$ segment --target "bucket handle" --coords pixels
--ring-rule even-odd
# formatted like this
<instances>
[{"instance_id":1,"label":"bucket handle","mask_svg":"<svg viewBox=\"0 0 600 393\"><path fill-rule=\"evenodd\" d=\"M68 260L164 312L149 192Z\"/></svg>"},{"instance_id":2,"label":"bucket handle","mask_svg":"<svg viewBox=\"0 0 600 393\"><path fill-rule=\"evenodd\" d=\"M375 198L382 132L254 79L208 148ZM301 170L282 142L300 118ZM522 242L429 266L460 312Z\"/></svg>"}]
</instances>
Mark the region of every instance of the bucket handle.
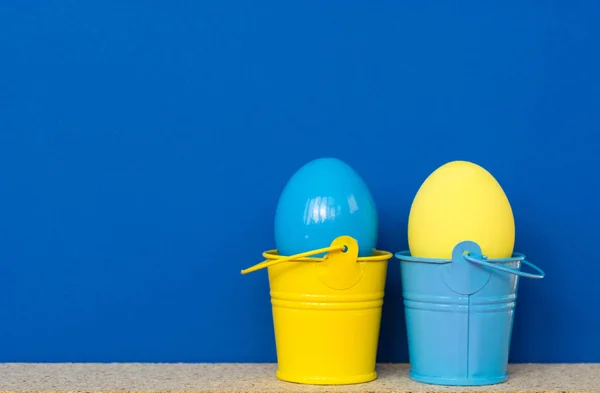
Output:
<instances>
[{"instance_id":1,"label":"bucket handle","mask_svg":"<svg viewBox=\"0 0 600 393\"><path fill-rule=\"evenodd\" d=\"M519 261L527 265L538 272L540 274L529 273L499 265L496 263L492 263L485 261L488 258L482 255L479 258L468 253L463 255L464 259L470 262L488 267L497 270L513 274L524 277L537 279L541 279L545 277L545 273L540 268L529 262L523 259Z\"/></svg>"},{"instance_id":2,"label":"bucket handle","mask_svg":"<svg viewBox=\"0 0 600 393\"><path fill-rule=\"evenodd\" d=\"M331 246L323 248L309 251L285 257L264 261L241 271L241 274L246 274L284 262L294 261L297 262L301 262L303 258L304 258L319 254L334 251L344 251L346 248L346 246ZM321 262L326 258L311 258L310 262Z\"/></svg>"},{"instance_id":3,"label":"bucket handle","mask_svg":"<svg viewBox=\"0 0 600 393\"><path fill-rule=\"evenodd\" d=\"M289 256L281 256L277 254L277 250L264 251L262 255L268 259L249 268L242 270L241 274L246 274L284 262L315 262L319 263L339 257L339 254L332 254L332 252L341 252L345 254L345 257L349 257L357 262L380 262L389 260L393 256L390 252L379 250L374 250L374 254L370 256L357 257L358 253L358 245L355 239L349 236L340 236L333 240L330 246L301 253ZM324 257L312 257L312 256L325 253Z\"/></svg>"}]
</instances>

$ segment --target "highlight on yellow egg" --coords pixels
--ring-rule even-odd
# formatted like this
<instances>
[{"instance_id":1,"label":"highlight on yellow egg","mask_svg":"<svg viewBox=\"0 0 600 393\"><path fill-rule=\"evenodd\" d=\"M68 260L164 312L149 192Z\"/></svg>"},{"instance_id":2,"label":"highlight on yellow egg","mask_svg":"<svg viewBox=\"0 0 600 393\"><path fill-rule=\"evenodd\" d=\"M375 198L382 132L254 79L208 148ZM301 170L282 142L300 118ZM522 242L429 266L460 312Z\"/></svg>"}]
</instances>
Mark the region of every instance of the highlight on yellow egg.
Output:
<instances>
[{"instance_id":1,"label":"highlight on yellow egg","mask_svg":"<svg viewBox=\"0 0 600 393\"><path fill-rule=\"evenodd\" d=\"M512 256L515 239L515 227L512 209L504 190L490 172L478 165L467 161L453 161L443 165L430 174L418 190L411 206L408 223L408 242L411 255L417 257L451 259L453 248L460 242L469 240L477 243L488 258L506 258Z\"/></svg>"}]
</instances>

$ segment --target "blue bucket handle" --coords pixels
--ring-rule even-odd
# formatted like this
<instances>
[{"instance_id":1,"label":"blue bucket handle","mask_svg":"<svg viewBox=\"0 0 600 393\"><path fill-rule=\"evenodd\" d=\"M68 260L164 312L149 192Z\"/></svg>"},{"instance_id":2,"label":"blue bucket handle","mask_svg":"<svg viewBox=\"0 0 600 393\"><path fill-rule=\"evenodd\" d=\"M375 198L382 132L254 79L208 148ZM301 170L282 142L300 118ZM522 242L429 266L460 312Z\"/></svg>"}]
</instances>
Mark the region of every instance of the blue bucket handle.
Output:
<instances>
[{"instance_id":1,"label":"blue bucket handle","mask_svg":"<svg viewBox=\"0 0 600 393\"><path fill-rule=\"evenodd\" d=\"M470 262L488 267L494 269L523 277L538 279L541 279L545 277L545 273L540 268L529 262L521 258L517 259L522 263L527 265L538 272L540 274L529 273L514 269L503 266L497 263L491 263L486 261L487 257L480 255L479 258L473 255L468 253L463 255L464 259ZM514 261L514 259L507 259L507 261ZM497 261L502 261L500 260L494 260Z\"/></svg>"}]
</instances>

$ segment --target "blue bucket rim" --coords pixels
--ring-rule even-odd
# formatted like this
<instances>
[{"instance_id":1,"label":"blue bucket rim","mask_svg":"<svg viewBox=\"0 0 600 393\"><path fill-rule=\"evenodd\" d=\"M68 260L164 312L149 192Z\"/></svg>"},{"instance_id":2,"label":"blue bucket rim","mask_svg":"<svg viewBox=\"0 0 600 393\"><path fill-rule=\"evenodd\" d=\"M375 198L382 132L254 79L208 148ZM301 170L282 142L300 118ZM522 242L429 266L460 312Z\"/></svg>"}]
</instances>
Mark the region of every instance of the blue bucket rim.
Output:
<instances>
[{"instance_id":1,"label":"blue bucket rim","mask_svg":"<svg viewBox=\"0 0 600 393\"><path fill-rule=\"evenodd\" d=\"M430 263L433 264L443 264L452 263L452 259L429 258L419 257L415 257L411 256L409 249L404 251L395 252L394 256L402 262ZM512 257L506 258L486 259L487 262L492 263L507 263L523 261L525 259L525 255L521 253L513 252Z\"/></svg>"}]
</instances>

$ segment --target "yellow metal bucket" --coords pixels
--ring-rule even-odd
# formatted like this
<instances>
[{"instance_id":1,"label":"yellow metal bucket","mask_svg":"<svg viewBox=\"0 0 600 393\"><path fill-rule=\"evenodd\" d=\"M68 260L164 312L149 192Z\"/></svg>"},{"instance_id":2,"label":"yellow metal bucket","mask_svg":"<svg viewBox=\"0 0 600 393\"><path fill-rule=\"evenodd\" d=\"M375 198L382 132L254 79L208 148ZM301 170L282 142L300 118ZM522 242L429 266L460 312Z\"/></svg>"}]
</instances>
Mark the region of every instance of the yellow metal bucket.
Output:
<instances>
[{"instance_id":1,"label":"yellow metal bucket","mask_svg":"<svg viewBox=\"0 0 600 393\"><path fill-rule=\"evenodd\" d=\"M277 377L285 381L308 384L350 384L367 382L376 379L376 359L388 261L393 255L388 252L376 250L373 256L358 258L358 246L356 240L348 236L341 236L334 240L329 247L287 257L279 256L275 249L262 253L267 260L241 272L244 274L268 267L278 364ZM309 256L326 253L322 259Z\"/></svg>"}]
</instances>

